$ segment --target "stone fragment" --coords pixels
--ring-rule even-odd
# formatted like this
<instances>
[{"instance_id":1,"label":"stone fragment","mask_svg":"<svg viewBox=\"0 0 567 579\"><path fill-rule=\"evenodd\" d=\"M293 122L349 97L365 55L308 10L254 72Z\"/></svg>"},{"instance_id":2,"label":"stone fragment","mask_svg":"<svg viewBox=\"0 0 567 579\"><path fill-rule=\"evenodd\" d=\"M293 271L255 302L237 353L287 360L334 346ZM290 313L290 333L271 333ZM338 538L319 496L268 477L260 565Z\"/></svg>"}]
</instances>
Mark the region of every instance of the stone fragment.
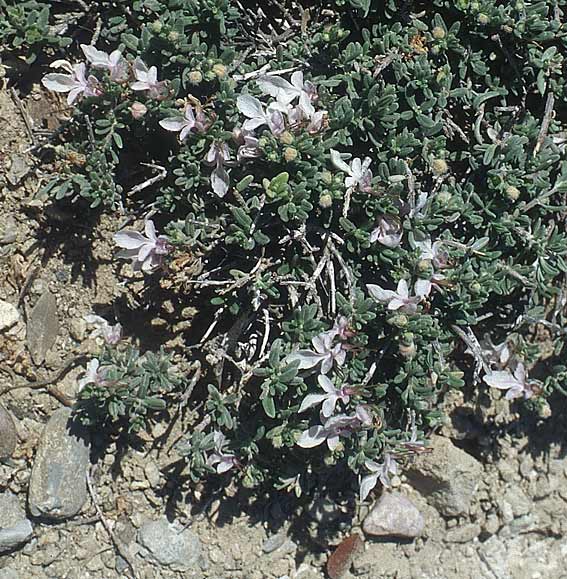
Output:
<instances>
[{"instance_id":1,"label":"stone fragment","mask_svg":"<svg viewBox=\"0 0 567 579\"><path fill-rule=\"evenodd\" d=\"M90 442L87 431L76 422L71 420L71 411L65 407L54 413L43 430L34 462L31 475L28 499L29 511L34 516L57 520L61 520L72 517L80 511L87 498L86 476L89 465Z\"/></svg>"},{"instance_id":2,"label":"stone fragment","mask_svg":"<svg viewBox=\"0 0 567 579\"><path fill-rule=\"evenodd\" d=\"M283 546L286 541L286 533L282 531L271 536L266 539L263 544L262 548L263 552L267 554L277 550L278 549Z\"/></svg>"},{"instance_id":3,"label":"stone fragment","mask_svg":"<svg viewBox=\"0 0 567 579\"><path fill-rule=\"evenodd\" d=\"M6 175L6 177L9 183L14 186L18 184L26 175L29 172L30 168L28 163L26 157L16 153L11 158L11 162L10 167Z\"/></svg>"},{"instance_id":4,"label":"stone fragment","mask_svg":"<svg viewBox=\"0 0 567 579\"><path fill-rule=\"evenodd\" d=\"M0 332L7 330L16 324L20 319L20 314L16 307L10 303L2 300L0 300Z\"/></svg>"},{"instance_id":5,"label":"stone fragment","mask_svg":"<svg viewBox=\"0 0 567 579\"><path fill-rule=\"evenodd\" d=\"M138 543L146 550L141 552L155 563L170 568L175 571L182 572L197 568L202 549L199 538L192 531L179 529L164 517L154 521L147 521L141 527L138 533Z\"/></svg>"},{"instance_id":6,"label":"stone fragment","mask_svg":"<svg viewBox=\"0 0 567 579\"><path fill-rule=\"evenodd\" d=\"M444 516L458 516L468 513L475 495L482 473L482 465L474 458L462 450L454 446L449 439L439 436L433 436L430 444L431 452L419 455L409 467L406 474L410 483Z\"/></svg>"},{"instance_id":7,"label":"stone fragment","mask_svg":"<svg viewBox=\"0 0 567 579\"><path fill-rule=\"evenodd\" d=\"M57 313L57 305L55 297L48 291L45 291L38 300L29 315L27 325L27 343L33 362L37 365L42 364L45 359L47 353L54 344L59 332L59 323Z\"/></svg>"},{"instance_id":8,"label":"stone fragment","mask_svg":"<svg viewBox=\"0 0 567 579\"><path fill-rule=\"evenodd\" d=\"M16 448L17 442L17 435L14 422L11 416L5 408L0 404L0 460L11 457Z\"/></svg>"},{"instance_id":9,"label":"stone fragment","mask_svg":"<svg viewBox=\"0 0 567 579\"><path fill-rule=\"evenodd\" d=\"M409 539L420 536L423 530L425 523L422 514L408 498L396 492L385 492L378 500L363 522L362 529L368 535L384 537L395 537Z\"/></svg>"},{"instance_id":10,"label":"stone fragment","mask_svg":"<svg viewBox=\"0 0 567 579\"><path fill-rule=\"evenodd\" d=\"M363 548L364 542L359 534L354 533L343 540L336 548L327 561L327 573L330 579L342 579L348 572L352 564L354 559L360 552Z\"/></svg>"},{"instance_id":11,"label":"stone fragment","mask_svg":"<svg viewBox=\"0 0 567 579\"><path fill-rule=\"evenodd\" d=\"M25 516L25 514L19 503L17 496L9 492L0 493L0 553L9 552L22 545L30 539L33 533L33 528L31 523Z\"/></svg>"},{"instance_id":12,"label":"stone fragment","mask_svg":"<svg viewBox=\"0 0 567 579\"><path fill-rule=\"evenodd\" d=\"M445 541L451 543L467 543L479 536L481 532L481 528L479 524L475 523L469 523L471 524L460 525L448 531L445 538Z\"/></svg>"}]
</instances>

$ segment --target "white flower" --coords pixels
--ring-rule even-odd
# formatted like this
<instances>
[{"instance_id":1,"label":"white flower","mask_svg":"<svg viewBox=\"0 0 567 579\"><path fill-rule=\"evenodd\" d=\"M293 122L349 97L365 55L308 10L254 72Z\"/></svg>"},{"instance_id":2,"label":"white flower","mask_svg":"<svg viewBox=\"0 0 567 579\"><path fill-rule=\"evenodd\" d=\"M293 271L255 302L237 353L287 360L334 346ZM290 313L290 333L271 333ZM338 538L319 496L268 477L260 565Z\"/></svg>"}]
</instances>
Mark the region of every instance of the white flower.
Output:
<instances>
[{"instance_id":1,"label":"white flower","mask_svg":"<svg viewBox=\"0 0 567 579\"><path fill-rule=\"evenodd\" d=\"M365 466L371 473L363 478L360 484L360 500L364 501L370 492L376 485L379 479L384 487L389 487L391 483L389 476L398 474L398 466L396 460L388 453L384 453L384 460L381 464L371 460L365 461Z\"/></svg>"},{"instance_id":2,"label":"white flower","mask_svg":"<svg viewBox=\"0 0 567 579\"><path fill-rule=\"evenodd\" d=\"M335 329L322 333L312 338L312 343L314 350L301 350L292 353L286 358L289 363L299 361L298 369L309 369L314 367L321 363L321 374L329 373L335 361L340 366L344 365L346 357L346 353L341 343L337 344L333 347L333 341L338 332Z\"/></svg>"},{"instance_id":3,"label":"white flower","mask_svg":"<svg viewBox=\"0 0 567 579\"><path fill-rule=\"evenodd\" d=\"M328 418L332 416L335 411L336 405L339 400L346 405L350 401L351 387L346 387L336 388L329 378L323 374L318 377L318 382L320 386L325 392L324 394L309 394L303 400L299 409L299 414L312 407L322 403L322 409L321 413L323 417Z\"/></svg>"},{"instance_id":4,"label":"white flower","mask_svg":"<svg viewBox=\"0 0 567 579\"><path fill-rule=\"evenodd\" d=\"M49 66L56 68L64 68L69 74L55 73L50 73L44 76L41 82L48 90L64 93L69 93L67 97L67 102L70 106L81 96L100 96L102 93L98 80L93 75L86 76L86 65L83 63L72 65L68 62L63 60L57 60Z\"/></svg>"},{"instance_id":5,"label":"white flower","mask_svg":"<svg viewBox=\"0 0 567 579\"><path fill-rule=\"evenodd\" d=\"M369 241L373 243L377 241L383 245L390 248L394 248L399 246L402 238L403 232L399 219L393 216L381 216L378 220L378 226L371 232Z\"/></svg>"},{"instance_id":6,"label":"white flower","mask_svg":"<svg viewBox=\"0 0 567 579\"><path fill-rule=\"evenodd\" d=\"M119 342L122 337L122 328L121 324L110 325L108 321L101 317L90 313L83 318L87 323L94 326L94 330L90 333L92 338L102 337L107 344L113 345Z\"/></svg>"},{"instance_id":7,"label":"white flower","mask_svg":"<svg viewBox=\"0 0 567 579\"><path fill-rule=\"evenodd\" d=\"M291 76L291 82L277 76L265 76L260 78L257 83L262 92L275 98L281 103L286 105L298 99L298 106L309 119L316 113L312 103L317 97L317 92L314 84L304 80L302 71L296 71Z\"/></svg>"},{"instance_id":8,"label":"white flower","mask_svg":"<svg viewBox=\"0 0 567 579\"><path fill-rule=\"evenodd\" d=\"M159 125L166 130L174 132L179 132L179 141L183 141L196 125L196 121L193 109L190 104L185 107L183 116L169 117L159 121Z\"/></svg>"},{"instance_id":9,"label":"white flower","mask_svg":"<svg viewBox=\"0 0 567 579\"><path fill-rule=\"evenodd\" d=\"M160 98L164 96L165 82L157 80L157 68L154 66L148 67L140 58L136 58L133 64L133 69L136 80L130 84L130 88L135 91L148 91L148 96L151 98Z\"/></svg>"},{"instance_id":10,"label":"white flower","mask_svg":"<svg viewBox=\"0 0 567 579\"><path fill-rule=\"evenodd\" d=\"M152 220L147 220L145 226L145 236L138 232L130 230L125 230L117 232L114 236L115 243L125 250L118 253L118 257L132 259L133 271L141 271L149 272L161 266L163 260L163 256L168 254L170 250L167 236L163 235L157 236L154 224Z\"/></svg>"},{"instance_id":11,"label":"white flower","mask_svg":"<svg viewBox=\"0 0 567 579\"><path fill-rule=\"evenodd\" d=\"M109 71L111 80L118 82L126 80L128 76L128 68L127 63L119 50L115 50L109 54L103 51L99 50L92 46L81 44L80 46L85 56L93 68L97 69L101 69Z\"/></svg>"},{"instance_id":12,"label":"white flower","mask_svg":"<svg viewBox=\"0 0 567 579\"><path fill-rule=\"evenodd\" d=\"M212 467L216 465L216 472L219 474L226 472L238 464L238 460L234 455L223 450L226 445L226 438L220 431L214 431L213 436L215 451L207 459L207 465Z\"/></svg>"},{"instance_id":13,"label":"white flower","mask_svg":"<svg viewBox=\"0 0 567 579\"><path fill-rule=\"evenodd\" d=\"M338 151L331 149L331 159L336 168L342 171L348 175L345 180L345 186L349 189L358 189L364 192L371 192L371 181L373 176L372 172L369 168L371 161L370 157L366 157L363 162L358 158L354 158L349 165L342 159L341 155Z\"/></svg>"},{"instance_id":14,"label":"white flower","mask_svg":"<svg viewBox=\"0 0 567 579\"><path fill-rule=\"evenodd\" d=\"M248 131L252 131L266 124L273 134L277 136L284 132L285 128L285 123L284 114L287 110L285 106L272 103L265 110L263 104L256 98L249 95L240 95L237 99L237 109L249 119L243 123L243 128Z\"/></svg>"},{"instance_id":15,"label":"white flower","mask_svg":"<svg viewBox=\"0 0 567 579\"><path fill-rule=\"evenodd\" d=\"M88 384L94 384L102 387L105 383L105 375L106 373L104 368L100 369L100 363L98 359L94 358L87 364L87 368L83 378L77 381L79 392Z\"/></svg>"},{"instance_id":16,"label":"white flower","mask_svg":"<svg viewBox=\"0 0 567 579\"><path fill-rule=\"evenodd\" d=\"M447 266L448 262L448 255L446 250L444 249L442 241L438 241L432 242L430 238L427 238L421 241L415 241L415 244L421 251L420 259L425 260L430 260L436 268L442 268Z\"/></svg>"},{"instance_id":17,"label":"white flower","mask_svg":"<svg viewBox=\"0 0 567 579\"><path fill-rule=\"evenodd\" d=\"M526 381L526 373L524 364L519 361L513 374L509 371L493 371L483 377L485 383L492 387L503 390L507 390L505 398L509 400L520 398L528 399L532 397L534 393L531 387Z\"/></svg>"},{"instance_id":18,"label":"white flower","mask_svg":"<svg viewBox=\"0 0 567 579\"><path fill-rule=\"evenodd\" d=\"M395 311L398 310L410 314L416 313L418 304L429 295L432 287L431 282L427 280L418 280L414 287L416 296L410 296L407 281L403 279L398 282L396 291L383 289L382 287L374 284L367 284L367 288L371 297L377 301L386 305L387 309Z\"/></svg>"},{"instance_id":19,"label":"white flower","mask_svg":"<svg viewBox=\"0 0 567 579\"><path fill-rule=\"evenodd\" d=\"M210 178L211 186L216 195L223 198L229 190L230 180L229 174L223 167L235 164L231 160L231 156L230 151L226 143L214 141L211 145L205 159L205 163L209 165L215 166Z\"/></svg>"},{"instance_id":20,"label":"white flower","mask_svg":"<svg viewBox=\"0 0 567 579\"><path fill-rule=\"evenodd\" d=\"M358 405L354 414L349 416L342 414L330 417L321 425L316 425L303 432L297 441L297 445L303 448L312 448L326 442L328 447L331 451L335 450L339 443L339 437L349 437L352 433L372 424L372 418L367 409L363 405Z\"/></svg>"}]
</instances>

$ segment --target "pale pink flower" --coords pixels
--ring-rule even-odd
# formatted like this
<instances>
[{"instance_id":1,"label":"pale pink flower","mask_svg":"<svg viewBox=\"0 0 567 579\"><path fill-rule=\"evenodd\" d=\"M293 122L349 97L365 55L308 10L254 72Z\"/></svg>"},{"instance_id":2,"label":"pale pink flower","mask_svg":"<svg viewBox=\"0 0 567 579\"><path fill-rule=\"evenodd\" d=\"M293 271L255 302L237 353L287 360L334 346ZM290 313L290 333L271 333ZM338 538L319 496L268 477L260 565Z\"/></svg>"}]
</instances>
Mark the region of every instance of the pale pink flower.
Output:
<instances>
[{"instance_id":1,"label":"pale pink flower","mask_svg":"<svg viewBox=\"0 0 567 579\"><path fill-rule=\"evenodd\" d=\"M54 68L62 68L68 72L68 74L58 73L50 73L44 76L41 82L48 90L63 93L68 93L67 99L67 103L71 105L82 96L100 96L102 92L99 81L93 75L86 76L86 65L83 63L72 65L68 62L63 60L58 60L49 65Z\"/></svg>"},{"instance_id":2,"label":"pale pink flower","mask_svg":"<svg viewBox=\"0 0 567 579\"><path fill-rule=\"evenodd\" d=\"M161 266L163 262L163 257L170 252L170 247L167 236L163 235L157 236L153 221L147 220L145 224L145 236L136 231L130 230L124 230L117 232L114 236L115 243L125 250L118 253L118 257L131 259L134 271L141 271L149 272Z\"/></svg>"},{"instance_id":3,"label":"pale pink flower","mask_svg":"<svg viewBox=\"0 0 567 579\"><path fill-rule=\"evenodd\" d=\"M398 310L405 313L412 314L416 313L418 304L426 297L430 294L432 285L430 281L421 279L416 282L414 287L415 293L414 297L409 295L409 289L406 279L401 279L398 283L396 291L383 289L382 287L374 284L367 284L367 288L371 297L380 303L385 304L388 309L394 311Z\"/></svg>"},{"instance_id":4,"label":"pale pink flower","mask_svg":"<svg viewBox=\"0 0 567 579\"><path fill-rule=\"evenodd\" d=\"M350 396L352 393L352 387L344 386L337 388L326 375L318 375L318 381L319 385L323 390L325 394L309 394L303 399L298 412L301 413L312 407L322 404L322 408L321 413L323 417L328 418L334 414L337 402L340 400L345 406L350 400Z\"/></svg>"},{"instance_id":5,"label":"pale pink flower","mask_svg":"<svg viewBox=\"0 0 567 579\"><path fill-rule=\"evenodd\" d=\"M299 350L288 355L287 359L289 363L299 361L298 369L309 369L321 364L321 373L326 374L330 371L334 363L340 366L344 365L346 358L346 353L341 342L333 346L333 341L337 334L336 330L332 330L322 333L312 338L313 350Z\"/></svg>"},{"instance_id":6,"label":"pale pink flower","mask_svg":"<svg viewBox=\"0 0 567 579\"><path fill-rule=\"evenodd\" d=\"M97 315L89 314L90 315L85 315L83 319L90 325L94 326L94 330L90 333L92 338L102 337L107 344L114 345L120 341L122 337L122 327L119 323L112 325L105 319Z\"/></svg>"},{"instance_id":7,"label":"pale pink flower","mask_svg":"<svg viewBox=\"0 0 567 579\"><path fill-rule=\"evenodd\" d=\"M381 216L378 220L378 226L371 232L369 240L372 244L377 241L383 245L390 248L394 248L399 246L403 235L403 231L399 219L393 216Z\"/></svg>"},{"instance_id":8,"label":"pale pink flower","mask_svg":"<svg viewBox=\"0 0 567 579\"><path fill-rule=\"evenodd\" d=\"M133 65L133 69L136 80L130 84L130 88L135 91L147 91L150 98L159 99L164 97L166 85L165 81L157 81L157 68L154 66L148 67L140 58L136 58Z\"/></svg>"},{"instance_id":9,"label":"pale pink flower","mask_svg":"<svg viewBox=\"0 0 567 579\"><path fill-rule=\"evenodd\" d=\"M339 443L339 437L349 437L355 432L372 425L372 417L368 411L364 406L358 405L354 414L350 416L343 414L332 416L326 420L324 424L312 426L307 430L302 433L297 442L298 446L305 448L312 448L326 442L328 447L331 451L335 450Z\"/></svg>"},{"instance_id":10,"label":"pale pink flower","mask_svg":"<svg viewBox=\"0 0 567 579\"><path fill-rule=\"evenodd\" d=\"M262 92L275 98L281 103L286 105L298 99L298 106L309 119L316 113L312 103L317 99L317 91L315 85L308 81L304 81L303 71L296 71L291 76L291 82L274 75L267 75L260 78L257 83Z\"/></svg>"},{"instance_id":11,"label":"pale pink flower","mask_svg":"<svg viewBox=\"0 0 567 579\"><path fill-rule=\"evenodd\" d=\"M509 371L493 371L485 375L483 379L490 386L502 390L506 390L505 398L509 400L520 398L529 399L534 395L534 391L526 380L526 373L524 364L520 361L516 367L513 374Z\"/></svg>"},{"instance_id":12,"label":"pale pink flower","mask_svg":"<svg viewBox=\"0 0 567 579\"><path fill-rule=\"evenodd\" d=\"M331 149L331 160L337 169L347 174L345 181L345 186L349 189L353 190L357 189L364 192L369 192L372 190L371 181L373 176L372 172L369 168L371 163L370 157L366 157L363 162L359 158L355 158L351 161L350 165L343 161L341 155L338 151Z\"/></svg>"},{"instance_id":13,"label":"pale pink flower","mask_svg":"<svg viewBox=\"0 0 567 579\"><path fill-rule=\"evenodd\" d=\"M86 371L82 378L77 381L79 393L87 384L93 384L97 386L104 386L106 382L105 378L106 374L105 368L100 368L100 361L94 357L87 365Z\"/></svg>"},{"instance_id":14,"label":"pale pink flower","mask_svg":"<svg viewBox=\"0 0 567 579\"><path fill-rule=\"evenodd\" d=\"M122 54L119 50L115 50L109 54L92 46L81 44L80 46L85 56L93 68L105 70L109 71L110 79L116 82L122 82L128 79L128 65Z\"/></svg>"},{"instance_id":15,"label":"pale pink flower","mask_svg":"<svg viewBox=\"0 0 567 579\"><path fill-rule=\"evenodd\" d=\"M362 478L360 485L360 500L364 501L370 492L376 485L379 479L384 487L389 487L391 484L390 475L398 475L398 466L396 460L388 453L384 453L384 460L381 464L371 460L365 461L365 466L372 473Z\"/></svg>"}]
</instances>

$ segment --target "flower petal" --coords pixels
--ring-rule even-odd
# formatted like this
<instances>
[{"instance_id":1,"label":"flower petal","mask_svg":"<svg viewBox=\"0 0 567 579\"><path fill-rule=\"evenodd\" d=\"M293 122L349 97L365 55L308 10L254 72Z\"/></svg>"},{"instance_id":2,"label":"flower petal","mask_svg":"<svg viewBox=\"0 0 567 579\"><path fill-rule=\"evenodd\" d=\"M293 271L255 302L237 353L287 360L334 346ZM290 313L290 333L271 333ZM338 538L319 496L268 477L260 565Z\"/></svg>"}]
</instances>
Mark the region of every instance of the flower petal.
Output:
<instances>
[{"instance_id":1,"label":"flower petal","mask_svg":"<svg viewBox=\"0 0 567 579\"><path fill-rule=\"evenodd\" d=\"M362 480L360 484L360 500L364 501L367 497L373 488L374 489L378 481L378 474L372 474L365 476Z\"/></svg>"},{"instance_id":2,"label":"flower petal","mask_svg":"<svg viewBox=\"0 0 567 579\"><path fill-rule=\"evenodd\" d=\"M337 390L332 382L327 376L321 375L318 378L318 382L321 388L326 392L330 394L336 394Z\"/></svg>"},{"instance_id":3,"label":"flower petal","mask_svg":"<svg viewBox=\"0 0 567 579\"><path fill-rule=\"evenodd\" d=\"M308 369L312 368L318 364L326 355L318 354L310 350L300 350L289 355L288 355L286 359L288 363L299 361L298 369Z\"/></svg>"},{"instance_id":4,"label":"flower petal","mask_svg":"<svg viewBox=\"0 0 567 579\"><path fill-rule=\"evenodd\" d=\"M367 284L367 289L371 297L377 301L381 303L387 303L396 297L396 292L389 290L385 290L380 286L373 284Z\"/></svg>"},{"instance_id":5,"label":"flower petal","mask_svg":"<svg viewBox=\"0 0 567 579\"><path fill-rule=\"evenodd\" d=\"M74 88L78 85L77 81L71 76L60 73L49 73L42 78L42 82L43 86L52 91L59 92L68 92Z\"/></svg>"},{"instance_id":6,"label":"flower petal","mask_svg":"<svg viewBox=\"0 0 567 579\"><path fill-rule=\"evenodd\" d=\"M326 394L308 394L303 400L298 411L300 413L304 412L304 411L317 405L324 401L326 398Z\"/></svg>"},{"instance_id":7,"label":"flower petal","mask_svg":"<svg viewBox=\"0 0 567 579\"><path fill-rule=\"evenodd\" d=\"M332 162L336 168L350 175L351 174L351 170L348 164L342 160L341 154L338 151L331 149L330 152Z\"/></svg>"},{"instance_id":8,"label":"flower petal","mask_svg":"<svg viewBox=\"0 0 567 579\"><path fill-rule=\"evenodd\" d=\"M88 61L91 63L94 68L109 68L111 64L109 55L105 52L99 50L92 46L81 44L80 47Z\"/></svg>"},{"instance_id":9,"label":"flower petal","mask_svg":"<svg viewBox=\"0 0 567 579\"><path fill-rule=\"evenodd\" d=\"M325 433L324 427L320 425L316 425L303 432L297 442L297 445L303 448L312 448L318 446L324 442L326 438Z\"/></svg>"},{"instance_id":10,"label":"flower petal","mask_svg":"<svg viewBox=\"0 0 567 579\"><path fill-rule=\"evenodd\" d=\"M237 107L240 112L249 118L264 118L265 115L262 103L256 98L250 95L240 95L237 99Z\"/></svg>"},{"instance_id":11,"label":"flower petal","mask_svg":"<svg viewBox=\"0 0 567 579\"><path fill-rule=\"evenodd\" d=\"M159 121L159 125L166 130L174 132L180 131L188 124L186 118L178 116L180 117L169 117Z\"/></svg>"},{"instance_id":12,"label":"flower petal","mask_svg":"<svg viewBox=\"0 0 567 579\"><path fill-rule=\"evenodd\" d=\"M215 194L221 198L225 196L229 189L230 180L228 172L220 165L218 165L211 174L211 186Z\"/></svg>"},{"instance_id":13,"label":"flower petal","mask_svg":"<svg viewBox=\"0 0 567 579\"><path fill-rule=\"evenodd\" d=\"M116 245L125 249L132 250L136 250L140 248L144 243L147 243L147 239L140 233L135 231L129 230L123 230L115 233L114 238Z\"/></svg>"}]
</instances>

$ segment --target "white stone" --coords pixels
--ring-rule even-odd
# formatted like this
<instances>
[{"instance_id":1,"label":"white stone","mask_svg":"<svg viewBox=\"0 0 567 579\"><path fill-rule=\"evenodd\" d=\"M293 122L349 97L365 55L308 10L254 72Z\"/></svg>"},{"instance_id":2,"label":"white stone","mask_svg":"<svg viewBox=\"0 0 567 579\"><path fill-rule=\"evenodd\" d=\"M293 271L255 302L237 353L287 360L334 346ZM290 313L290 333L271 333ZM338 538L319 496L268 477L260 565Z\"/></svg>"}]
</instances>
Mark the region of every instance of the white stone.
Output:
<instances>
[{"instance_id":1,"label":"white stone","mask_svg":"<svg viewBox=\"0 0 567 579\"><path fill-rule=\"evenodd\" d=\"M20 319L20 314L15 306L6 301L0 300L0 332L8 329L15 325Z\"/></svg>"}]
</instances>

